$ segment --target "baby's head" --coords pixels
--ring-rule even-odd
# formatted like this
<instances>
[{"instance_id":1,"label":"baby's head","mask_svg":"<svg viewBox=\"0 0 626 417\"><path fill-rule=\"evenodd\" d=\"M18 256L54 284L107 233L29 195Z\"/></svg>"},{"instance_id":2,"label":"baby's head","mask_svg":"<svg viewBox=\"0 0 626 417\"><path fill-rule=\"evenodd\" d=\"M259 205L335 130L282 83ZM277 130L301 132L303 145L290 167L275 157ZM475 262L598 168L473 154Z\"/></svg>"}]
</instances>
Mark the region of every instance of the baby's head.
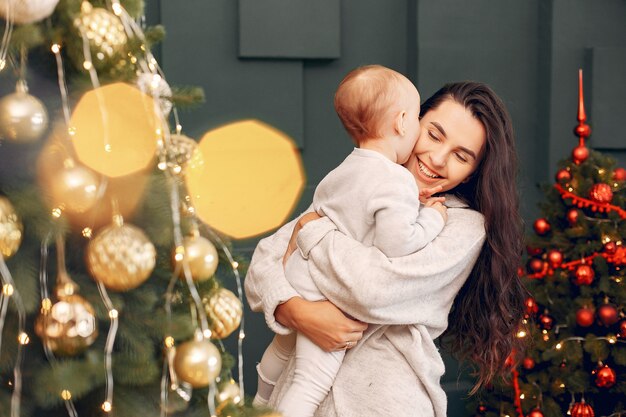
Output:
<instances>
[{"instance_id":1,"label":"baby's head","mask_svg":"<svg viewBox=\"0 0 626 417\"><path fill-rule=\"evenodd\" d=\"M363 141L385 137L398 134L405 135L414 135L415 140L419 134L419 94L413 83L403 75L391 69L378 65L369 65L354 69L341 82L335 94L334 102L336 111L342 123L357 146Z\"/></svg>"}]
</instances>

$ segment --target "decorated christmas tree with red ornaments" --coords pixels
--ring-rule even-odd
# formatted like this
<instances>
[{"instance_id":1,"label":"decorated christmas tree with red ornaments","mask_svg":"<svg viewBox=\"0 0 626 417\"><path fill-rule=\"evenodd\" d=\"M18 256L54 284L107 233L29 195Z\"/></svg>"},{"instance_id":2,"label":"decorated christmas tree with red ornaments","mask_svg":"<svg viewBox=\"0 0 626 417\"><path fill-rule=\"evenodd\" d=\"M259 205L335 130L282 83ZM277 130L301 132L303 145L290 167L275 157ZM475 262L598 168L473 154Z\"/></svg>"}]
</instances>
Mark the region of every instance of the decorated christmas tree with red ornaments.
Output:
<instances>
[{"instance_id":1,"label":"decorated christmas tree with red ornaments","mask_svg":"<svg viewBox=\"0 0 626 417\"><path fill-rule=\"evenodd\" d=\"M511 379L484 391L472 406L472 412L477 416L543 417L626 416L626 288L625 284L626 248L623 241L626 237L626 169L617 166L612 158L589 149L585 143L592 131L586 123L580 72L578 123L573 132L580 138L570 157L561 161L553 184L545 186L545 200L541 205L542 217L533 221L534 234L527 239L527 263L518 270L531 294L526 301L526 315L517 336L528 340L526 351L516 353L510 357Z\"/></svg>"}]
</instances>

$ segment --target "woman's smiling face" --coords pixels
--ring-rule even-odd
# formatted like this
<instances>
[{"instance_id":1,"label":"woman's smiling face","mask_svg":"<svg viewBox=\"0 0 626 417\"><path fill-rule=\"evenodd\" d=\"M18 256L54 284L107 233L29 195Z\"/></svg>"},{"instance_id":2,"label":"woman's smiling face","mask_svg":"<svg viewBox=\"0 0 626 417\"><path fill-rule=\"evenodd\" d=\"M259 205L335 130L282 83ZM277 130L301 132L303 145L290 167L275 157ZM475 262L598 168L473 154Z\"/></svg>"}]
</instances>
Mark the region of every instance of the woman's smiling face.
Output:
<instances>
[{"instance_id":1,"label":"woman's smiling face","mask_svg":"<svg viewBox=\"0 0 626 417\"><path fill-rule=\"evenodd\" d=\"M477 119L464 107L451 99L442 102L438 107L427 112L420 121L421 129L421 134L409 159L404 165L413 174L420 189L442 186L442 191L451 190L470 176L478 166L483 153L486 140L485 130L481 122Z\"/></svg>"}]
</instances>

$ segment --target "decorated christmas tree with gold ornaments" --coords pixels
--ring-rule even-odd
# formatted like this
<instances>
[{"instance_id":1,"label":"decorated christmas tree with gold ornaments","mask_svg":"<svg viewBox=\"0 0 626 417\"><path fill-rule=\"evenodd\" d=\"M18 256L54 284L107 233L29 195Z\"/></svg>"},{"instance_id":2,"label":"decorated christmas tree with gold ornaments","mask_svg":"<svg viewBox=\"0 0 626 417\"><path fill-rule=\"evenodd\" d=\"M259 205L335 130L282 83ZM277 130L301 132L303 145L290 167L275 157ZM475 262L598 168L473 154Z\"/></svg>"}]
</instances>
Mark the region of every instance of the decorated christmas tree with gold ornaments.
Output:
<instances>
[{"instance_id":1,"label":"decorated christmas tree with gold ornaments","mask_svg":"<svg viewBox=\"0 0 626 417\"><path fill-rule=\"evenodd\" d=\"M15 91L0 95L0 415L9 417L41 416L245 416L270 415L244 404L243 385L241 267L224 235L211 228L197 213L196 204L201 192L191 195L187 186L205 166L204 155L195 140L184 135L176 107L203 100L202 90L190 87L171 88L150 49L165 35L162 27L146 27L142 0L0 0L0 82L15 84ZM28 89L35 71L53 87L45 90ZM237 352L227 353L222 340L229 337L236 339ZM232 291L223 285L230 281Z\"/></svg>"},{"instance_id":2,"label":"decorated christmas tree with gold ornaments","mask_svg":"<svg viewBox=\"0 0 626 417\"><path fill-rule=\"evenodd\" d=\"M560 161L554 184L545 186L545 200L541 205L543 217L536 219L533 224L534 234L528 238L526 265L519 270L531 295L526 301L526 316L517 336L528 340L526 351L514 353L510 358L511 378L484 391L472 406L472 414L477 416L544 417L570 416L575 417L612 416L626 416L626 288L625 284L626 254L626 169L617 166L612 158L589 149L586 143L592 130L586 122L582 88L582 72L579 72L579 87L578 124L573 131L579 140L570 157Z\"/></svg>"}]
</instances>

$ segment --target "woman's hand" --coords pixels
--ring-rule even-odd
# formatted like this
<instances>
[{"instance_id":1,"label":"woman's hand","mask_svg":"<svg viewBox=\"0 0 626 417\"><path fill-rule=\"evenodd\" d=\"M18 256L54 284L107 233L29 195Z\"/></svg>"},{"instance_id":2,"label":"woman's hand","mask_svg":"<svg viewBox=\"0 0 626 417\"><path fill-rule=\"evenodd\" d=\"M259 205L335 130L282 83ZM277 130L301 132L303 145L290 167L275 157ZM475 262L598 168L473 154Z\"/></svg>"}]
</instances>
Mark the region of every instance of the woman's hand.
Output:
<instances>
[{"instance_id":1,"label":"woman's hand","mask_svg":"<svg viewBox=\"0 0 626 417\"><path fill-rule=\"evenodd\" d=\"M286 302L278 306L275 311L275 316L278 322L305 335L323 350L329 352L352 348L363 337L363 333L369 325L346 317L342 311L328 301L309 302L299 297L293 297Z\"/></svg>"},{"instance_id":2,"label":"woman's hand","mask_svg":"<svg viewBox=\"0 0 626 417\"><path fill-rule=\"evenodd\" d=\"M283 266L286 265L288 259L290 255L294 252L297 247L297 237L298 233L302 228L306 224L311 221L316 220L322 217L315 212L310 212L303 215L297 222L294 227L288 246L287 250L283 258Z\"/></svg>"}]
</instances>

